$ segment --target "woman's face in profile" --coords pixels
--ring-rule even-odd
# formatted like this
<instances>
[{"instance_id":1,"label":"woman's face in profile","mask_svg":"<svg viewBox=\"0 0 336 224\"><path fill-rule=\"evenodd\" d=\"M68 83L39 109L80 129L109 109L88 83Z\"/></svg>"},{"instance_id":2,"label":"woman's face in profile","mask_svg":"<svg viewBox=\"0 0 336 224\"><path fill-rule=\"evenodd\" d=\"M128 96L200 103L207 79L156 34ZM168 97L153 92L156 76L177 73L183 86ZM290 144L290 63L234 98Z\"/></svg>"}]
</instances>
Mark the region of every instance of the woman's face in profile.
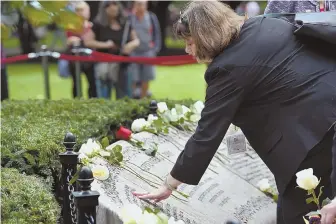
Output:
<instances>
[{"instance_id":1,"label":"woman's face in profile","mask_svg":"<svg viewBox=\"0 0 336 224\"><path fill-rule=\"evenodd\" d=\"M186 53L194 57L196 57L196 47L194 43L194 42L190 36L189 38L185 39L185 43L186 45L185 49Z\"/></svg>"}]
</instances>

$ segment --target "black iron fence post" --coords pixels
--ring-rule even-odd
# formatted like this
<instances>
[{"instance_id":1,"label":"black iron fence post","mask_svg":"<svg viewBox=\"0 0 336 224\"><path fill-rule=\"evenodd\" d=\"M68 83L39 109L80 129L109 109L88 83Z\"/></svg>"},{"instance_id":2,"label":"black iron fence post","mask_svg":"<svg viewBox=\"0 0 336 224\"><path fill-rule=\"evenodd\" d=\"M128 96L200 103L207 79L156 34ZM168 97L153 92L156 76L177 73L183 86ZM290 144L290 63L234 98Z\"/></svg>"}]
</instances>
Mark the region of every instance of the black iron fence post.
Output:
<instances>
[{"instance_id":1,"label":"black iron fence post","mask_svg":"<svg viewBox=\"0 0 336 224\"><path fill-rule=\"evenodd\" d=\"M63 203L62 210L63 224L77 224L77 218L76 209L73 196L71 193L75 190L75 183L69 185L69 182L77 171L78 153L74 152L74 147L76 143L76 136L69 132L65 135L63 143L67 151L59 154L62 167L61 181L62 189L62 193Z\"/></svg>"},{"instance_id":2,"label":"black iron fence post","mask_svg":"<svg viewBox=\"0 0 336 224\"><path fill-rule=\"evenodd\" d=\"M81 62L79 61L75 61L75 69L76 83L75 81L76 89L76 94L78 98L82 98L82 90L81 73ZM73 44L73 48L72 50L75 55L75 56L79 56L82 49L78 48L80 47L80 43L77 43L77 42Z\"/></svg>"},{"instance_id":3,"label":"black iron fence post","mask_svg":"<svg viewBox=\"0 0 336 224\"><path fill-rule=\"evenodd\" d=\"M98 204L98 197L100 196L99 192L95 191L91 191L91 184L94 180L92 170L88 167L83 167L79 173L78 180L80 191L74 192L72 192L73 196L74 196L77 209L78 220L78 224L96 224L96 207Z\"/></svg>"},{"instance_id":4,"label":"black iron fence post","mask_svg":"<svg viewBox=\"0 0 336 224\"><path fill-rule=\"evenodd\" d=\"M158 110L157 101L155 100L151 100L149 107L150 114L152 114L156 116L157 116L157 108Z\"/></svg>"},{"instance_id":5,"label":"black iron fence post","mask_svg":"<svg viewBox=\"0 0 336 224\"><path fill-rule=\"evenodd\" d=\"M44 76L44 81L45 97L46 99L50 99L50 90L49 73L49 67L48 56L49 58L47 47L46 45L42 45L41 48L41 55L42 65Z\"/></svg>"}]
</instances>

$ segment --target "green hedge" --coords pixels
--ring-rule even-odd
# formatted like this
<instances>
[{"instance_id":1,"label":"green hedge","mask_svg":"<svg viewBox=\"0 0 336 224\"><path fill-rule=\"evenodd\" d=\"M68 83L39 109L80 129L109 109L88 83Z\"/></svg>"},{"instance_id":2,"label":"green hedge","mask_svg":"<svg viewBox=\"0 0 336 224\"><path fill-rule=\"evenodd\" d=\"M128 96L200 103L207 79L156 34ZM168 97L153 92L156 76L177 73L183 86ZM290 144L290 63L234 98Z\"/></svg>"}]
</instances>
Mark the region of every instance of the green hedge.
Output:
<instances>
[{"instance_id":1,"label":"green hedge","mask_svg":"<svg viewBox=\"0 0 336 224\"><path fill-rule=\"evenodd\" d=\"M107 135L113 141L112 135L109 130L111 125L123 124L129 126L135 118L147 116L149 109L149 100L132 100L128 99L116 101L110 101L99 99L91 100L61 100L57 101L43 100L13 101L2 102L2 114L1 147L2 156L1 161L2 167L13 167L29 174L36 174L44 176L51 176L50 171L59 170L59 153L65 151L64 147L62 143L66 132L69 131L77 136L77 148L90 137L94 137L99 138ZM193 103L191 100L179 101L172 101L164 100L170 106L179 103L189 106Z\"/></svg>"},{"instance_id":2,"label":"green hedge","mask_svg":"<svg viewBox=\"0 0 336 224\"><path fill-rule=\"evenodd\" d=\"M38 177L21 174L15 169L1 168L1 181L2 179L1 188L1 220L3 224L18 224L16 223L25 224L56 223L60 213L60 209L53 194L51 192L49 186Z\"/></svg>"}]
</instances>

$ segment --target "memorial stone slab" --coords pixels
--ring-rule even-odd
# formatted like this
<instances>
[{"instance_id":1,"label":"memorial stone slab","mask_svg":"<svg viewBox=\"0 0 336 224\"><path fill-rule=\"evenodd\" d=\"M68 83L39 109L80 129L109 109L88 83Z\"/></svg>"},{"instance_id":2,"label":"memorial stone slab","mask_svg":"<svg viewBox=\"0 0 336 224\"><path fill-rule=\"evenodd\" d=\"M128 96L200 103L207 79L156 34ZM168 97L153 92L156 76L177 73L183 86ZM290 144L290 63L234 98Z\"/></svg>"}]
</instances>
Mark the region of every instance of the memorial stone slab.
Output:
<instances>
[{"instance_id":1,"label":"memorial stone slab","mask_svg":"<svg viewBox=\"0 0 336 224\"><path fill-rule=\"evenodd\" d=\"M176 193L169 198L155 205L168 215L192 224L223 224L228 220L251 224L271 224L276 223L276 204L256 188L256 183L263 178L268 178L273 184L274 180L272 174L251 147L247 143L245 152L229 153L227 146L227 136L232 135L244 135L238 130L233 130L229 128L228 134L223 140L215 156L200 182L197 186L182 184L178 190L190 196L187 199ZM94 181L91 188L100 192L99 203L97 214L97 223L107 224L116 223L122 223L119 217L119 211L122 206L130 203L134 203L140 206L155 206L148 201L140 200L132 195L132 191L148 192L163 182L164 178L168 175L185 144L193 133L172 128L168 135L155 135L145 132L135 134L134 138L143 141L145 145L158 144L157 154L153 157L124 141L118 141L107 148L111 149L116 145L121 145L124 159L125 168L109 165L105 160L96 159L95 163L107 166L110 172L110 178L104 181ZM245 139L240 136L238 139Z\"/></svg>"}]
</instances>

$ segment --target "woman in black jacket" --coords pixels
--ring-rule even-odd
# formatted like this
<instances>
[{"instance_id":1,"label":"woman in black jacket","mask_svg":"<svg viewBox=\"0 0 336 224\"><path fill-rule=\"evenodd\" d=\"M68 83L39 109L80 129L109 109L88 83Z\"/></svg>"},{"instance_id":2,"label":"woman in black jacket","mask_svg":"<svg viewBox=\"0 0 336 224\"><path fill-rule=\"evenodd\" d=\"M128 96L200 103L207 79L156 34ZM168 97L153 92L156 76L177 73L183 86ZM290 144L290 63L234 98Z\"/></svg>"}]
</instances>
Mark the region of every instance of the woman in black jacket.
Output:
<instances>
[{"instance_id":1,"label":"woman in black jacket","mask_svg":"<svg viewBox=\"0 0 336 224\"><path fill-rule=\"evenodd\" d=\"M297 28L283 19L256 17L247 20L236 14L227 6L217 1L196 1L190 3L182 14L176 31L186 42L186 52L194 57L200 62L210 62L209 66L205 74L205 79L208 85L206 93L205 106L195 134L190 138L165 182L159 189L147 194L133 193L141 198L159 201L167 198L176 187L182 183L197 185L213 157L231 123L240 127L249 142L275 176L283 209L282 213L283 223L294 224L304 223L302 217L315 208L313 204L307 205L305 200L307 196L305 191L296 188L296 172L312 167L315 175L320 177L324 192L321 198L334 197L331 186L336 184L335 179L331 179L332 161L332 148L334 132L333 126L336 121L336 60L334 52L329 45L316 41L312 45L304 40L299 40L292 32ZM336 213L330 208L323 217L325 224L329 224L326 219L332 220Z\"/></svg>"}]
</instances>

